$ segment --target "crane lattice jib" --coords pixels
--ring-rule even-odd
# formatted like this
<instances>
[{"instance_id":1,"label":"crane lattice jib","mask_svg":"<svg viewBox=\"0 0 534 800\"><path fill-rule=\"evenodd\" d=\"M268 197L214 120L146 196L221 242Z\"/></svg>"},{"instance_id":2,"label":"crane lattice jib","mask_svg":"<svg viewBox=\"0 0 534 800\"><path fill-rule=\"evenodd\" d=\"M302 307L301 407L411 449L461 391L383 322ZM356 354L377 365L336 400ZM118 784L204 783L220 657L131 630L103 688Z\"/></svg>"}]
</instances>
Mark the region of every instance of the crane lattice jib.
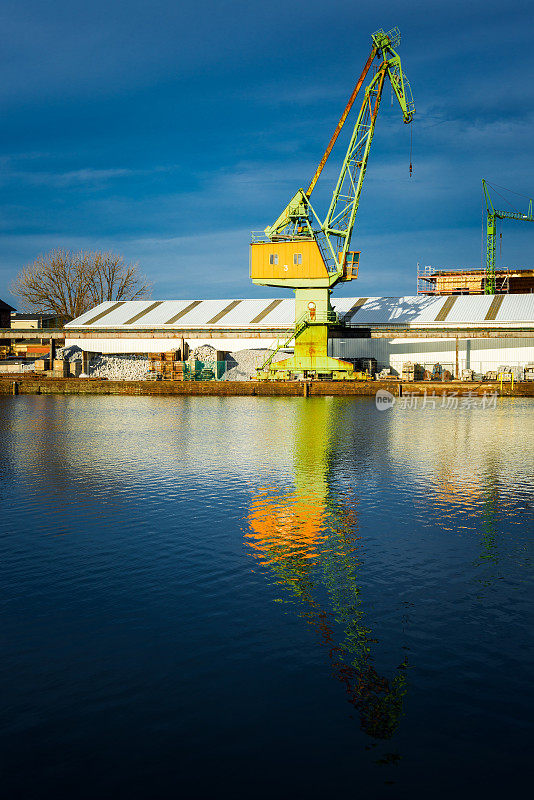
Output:
<instances>
[{"instance_id":1,"label":"crane lattice jib","mask_svg":"<svg viewBox=\"0 0 534 800\"><path fill-rule=\"evenodd\" d=\"M386 34L382 31L373 34L373 44L382 62L367 88L326 218L322 226L322 231L327 240L330 252L342 267L349 247L365 175L385 78L388 77L400 106L405 124L411 122L415 109L409 84L403 73L400 58L392 48L401 40L398 28Z\"/></svg>"},{"instance_id":2,"label":"crane lattice jib","mask_svg":"<svg viewBox=\"0 0 534 800\"><path fill-rule=\"evenodd\" d=\"M333 238L329 245L334 253L341 253L341 262L349 245L355 217L358 209L360 196L367 166L368 156L374 132L375 124L387 68L382 67L373 79L367 89L354 132L323 227L323 232L328 239Z\"/></svg>"},{"instance_id":3,"label":"crane lattice jib","mask_svg":"<svg viewBox=\"0 0 534 800\"><path fill-rule=\"evenodd\" d=\"M534 222L532 199L529 200L528 210L526 214L516 211L508 211L495 209L493 205L486 180L482 179L484 197L486 205L486 260L484 290L484 294L494 295L496 292L496 219L511 219Z\"/></svg>"},{"instance_id":4,"label":"crane lattice jib","mask_svg":"<svg viewBox=\"0 0 534 800\"><path fill-rule=\"evenodd\" d=\"M325 165L327 160L340 133L356 98L377 53L377 47L373 46L367 61L358 80L351 96L344 110L333 134L323 156L311 181L306 191L307 198L309 198Z\"/></svg>"}]
</instances>

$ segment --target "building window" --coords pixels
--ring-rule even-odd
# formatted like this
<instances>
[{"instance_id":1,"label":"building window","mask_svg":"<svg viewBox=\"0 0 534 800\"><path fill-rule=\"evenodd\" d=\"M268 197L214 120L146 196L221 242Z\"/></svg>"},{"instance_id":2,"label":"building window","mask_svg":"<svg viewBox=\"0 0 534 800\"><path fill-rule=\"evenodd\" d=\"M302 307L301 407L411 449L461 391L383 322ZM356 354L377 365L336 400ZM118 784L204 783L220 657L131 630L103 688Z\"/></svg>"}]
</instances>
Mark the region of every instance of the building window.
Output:
<instances>
[{"instance_id":1,"label":"building window","mask_svg":"<svg viewBox=\"0 0 534 800\"><path fill-rule=\"evenodd\" d=\"M293 257L293 261L294 265L301 265L302 263L302 254L300 253L295 253Z\"/></svg>"},{"instance_id":2,"label":"building window","mask_svg":"<svg viewBox=\"0 0 534 800\"><path fill-rule=\"evenodd\" d=\"M269 259L270 266L271 265L277 265L278 263L278 254L270 254Z\"/></svg>"}]
</instances>

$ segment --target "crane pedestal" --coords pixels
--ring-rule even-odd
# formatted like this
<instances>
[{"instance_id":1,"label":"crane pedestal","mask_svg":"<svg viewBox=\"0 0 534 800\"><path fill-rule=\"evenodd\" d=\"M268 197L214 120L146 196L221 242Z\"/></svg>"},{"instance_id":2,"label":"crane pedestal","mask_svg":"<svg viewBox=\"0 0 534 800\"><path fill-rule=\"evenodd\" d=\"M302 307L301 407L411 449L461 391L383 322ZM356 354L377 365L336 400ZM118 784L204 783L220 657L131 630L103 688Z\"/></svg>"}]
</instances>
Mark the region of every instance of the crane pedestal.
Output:
<instances>
[{"instance_id":1,"label":"crane pedestal","mask_svg":"<svg viewBox=\"0 0 534 800\"><path fill-rule=\"evenodd\" d=\"M259 374L259 378L270 380L281 380L299 377L306 379L310 378L340 380L353 380L357 377L352 363L324 355L316 355L317 350L315 336L314 341L309 343L295 343L295 353L293 357L270 364L269 371L265 375ZM317 328L312 329L315 335ZM329 333L326 329L326 338Z\"/></svg>"},{"instance_id":2,"label":"crane pedestal","mask_svg":"<svg viewBox=\"0 0 534 800\"><path fill-rule=\"evenodd\" d=\"M294 355L289 358L269 364L267 369L262 370L257 376L261 379L288 379L298 376L305 378L331 378L335 380L356 379L353 363L328 356L329 324L337 324L337 316L330 304L330 290L326 288L300 288L295 290L296 325L294 335Z\"/></svg>"}]
</instances>

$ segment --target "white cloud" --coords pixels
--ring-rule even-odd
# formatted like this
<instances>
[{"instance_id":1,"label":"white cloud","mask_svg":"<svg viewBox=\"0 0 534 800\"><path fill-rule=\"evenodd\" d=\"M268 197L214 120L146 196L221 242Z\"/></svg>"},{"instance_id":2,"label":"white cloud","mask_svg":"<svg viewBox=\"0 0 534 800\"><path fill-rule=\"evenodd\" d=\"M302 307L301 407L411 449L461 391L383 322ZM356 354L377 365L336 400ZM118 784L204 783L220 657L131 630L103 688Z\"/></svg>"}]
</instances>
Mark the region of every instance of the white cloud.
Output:
<instances>
[{"instance_id":1,"label":"white cloud","mask_svg":"<svg viewBox=\"0 0 534 800\"><path fill-rule=\"evenodd\" d=\"M61 188L103 183L120 178L127 178L137 176L145 176L164 171L169 171L174 168L158 166L151 169L109 168L100 169L91 167L87 167L74 170L59 172L38 169L24 170L13 168L6 164L0 174L1 182L5 184L14 181L31 185L46 186L57 188Z\"/></svg>"}]
</instances>

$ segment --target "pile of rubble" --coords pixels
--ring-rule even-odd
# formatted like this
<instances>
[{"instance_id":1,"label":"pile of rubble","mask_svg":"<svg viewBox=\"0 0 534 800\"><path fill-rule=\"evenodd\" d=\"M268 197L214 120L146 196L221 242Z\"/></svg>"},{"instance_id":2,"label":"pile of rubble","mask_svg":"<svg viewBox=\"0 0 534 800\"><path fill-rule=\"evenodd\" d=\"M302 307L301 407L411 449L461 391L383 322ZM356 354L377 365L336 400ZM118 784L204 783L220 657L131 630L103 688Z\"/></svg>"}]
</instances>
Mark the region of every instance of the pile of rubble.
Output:
<instances>
[{"instance_id":1,"label":"pile of rubble","mask_svg":"<svg viewBox=\"0 0 534 800\"><path fill-rule=\"evenodd\" d=\"M66 360L70 362L78 361L82 361L82 351L79 347L75 346L58 348L57 347L55 357L58 359L62 359Z\"/></svg>"},{"instance_id":2,"label":"pile of rubble","mask_svg":"<svg viewBox=\"0 0 534 800\"><path fill-rule=\"evenodd\" d=\"M246 381L256 376L256 368L262 366L269 354L269 350L265 349L246 349L239 351L230 353L227 359L227 367L225 372L222 377L223 380L238 381ZM291 357L288 353L280 351L273 357L273 362L279 361Z\"/></svg>"},{"instance_id":3,"label":"pile of rubble","mask_svg":"<svg viewBox=\"0 0 534 800\"><path fill-rule=\"evenodd\" d=\"M190 352L189 360L196 359L204 363L214 363L216 360L217 350L209 345L201 345Z\"/></svg>"},{"instance_id":4,"label":"pile of rubble","mask_svg":"<svg viewBox=\"0 0 534 800\"><path fill-rule=\"evenodd\" d=\"M149 360L146 354L98 354L91 357L89 362L88 373L89 377L97 377L112 380L120 380L129 381L145 379L148 374ZM239 381L246 381L256 376L256 368L261 366L269 355L269 349L246 349L230 353L226 358L226 369L222 376L222 380ZM209 345L203 345L192 350L189 357L190 361L197 360L207 365L215 363L217 350ZM82 361L82 350L76 346L65 348L58 348L56 355L57 359L64 359L70 362L77 361ZM274 357L273 361L278 361L289 357L288 353L280 351ZM32 365L27 365L28 370L34 369Z\"/></svg>"},{"instance_id":5,"label":"pile of rubble","mask_svg":"<svg viewBox=\"0 0 534 800\"><path fill-rule=\"evenodd\" d=\"M106 355L104 354L93 357L89 364L89 376L93 377L106 378L110 380L116 380L131 381L142 380L147 377L149 366L149 360L144 354L122 354Z\"/></svg>"},{"instance_id":6,"label":"pile of rubble","mask_svg":"<svg viewBox=\"0 0 534 800\"><path fill-rule=\"evenodd\" d=\"M111 380L123 380L127 381L142 380L147 376L149 365L148 357L144 354L95 354L90 358L87 374L91 377L105 378ZM70 362L82 361L82 350L74 345L70 347L58 349L56 355L58 359L64 359Z\"/></svg>"},{"instance_id":7,"label":"pile of rubble","mask_svg":"<svg viewBox=\"0 0 534 800\"><path fill-rule=\"evenodd\" d=\"M237 381L247 381L256 376L256 368L261 367L267 358L270 351L267 349L243 349L243 350L231 352L226 357L226 368L221 378L222 380ZM216 362L217 350L210 345L206 344L198 347L191 351L189 360L197 360L207 365ZM278 361L289 357L288 353L280 351L274 356L273 361Z\"/></svg>"}]
</instances>

